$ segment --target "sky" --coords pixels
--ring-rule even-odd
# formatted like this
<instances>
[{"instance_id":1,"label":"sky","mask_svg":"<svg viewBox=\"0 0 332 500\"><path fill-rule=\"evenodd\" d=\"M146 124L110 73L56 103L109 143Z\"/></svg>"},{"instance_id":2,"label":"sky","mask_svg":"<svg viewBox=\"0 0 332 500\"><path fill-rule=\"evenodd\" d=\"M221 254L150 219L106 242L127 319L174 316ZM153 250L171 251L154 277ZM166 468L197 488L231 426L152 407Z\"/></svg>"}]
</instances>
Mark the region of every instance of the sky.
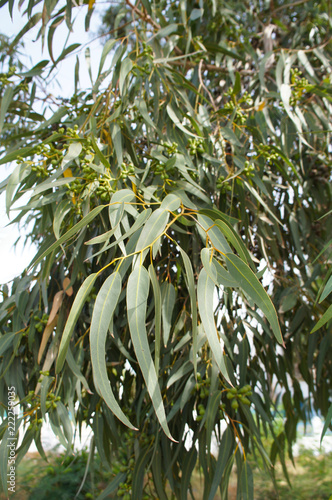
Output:
<instances>
[{"instance_id":1,"label":"sky","mask_svg":"<svg viewBox=\"0 0 332 500\"><path fill-rule=\"evenodd\" d=\"M20 234L19 228L13 225L8 226L9 221L5 209L5 193L1 193L0 198L0 284L6 283L20 274L33 258L35 249L29 245L25 246L23 237L15 250L14 245ZM70 37L68 45L78 42L85 46L80 57L80 87L89 87L91 84L84 56L84 50L86 46L90 46L92 74L96 76L102 49L102 42L93 34L97 33L100 22L100 17L97 13L92 16L90 30L87 34L84 29L84 20L87 8L83 8L75 20L74 31ZM57 74L57 79L46 90L56 96L60 95L65 97L72 95L74 88L74 68L76 61L76 52L63 62ZM40 40L35 41L38 29L33 29L24 36L24 57L23 61L29 69L43 59L49 59L47 46L42 53ZM0 32L10 37L16 36L25 25L28 19L15 7L12 20L9 14L8 6L0 7ZM55 32L53 43L55 59L61 54L64 41L69 33L64 22ZM15 165L0 165L0 182L7 178ZM12 221L15 217L15 210L9 215ZM24 234L26 230L23 226L20 233ZM35 12L39 11L38 7Z\"/></svg>"}]
</instances>

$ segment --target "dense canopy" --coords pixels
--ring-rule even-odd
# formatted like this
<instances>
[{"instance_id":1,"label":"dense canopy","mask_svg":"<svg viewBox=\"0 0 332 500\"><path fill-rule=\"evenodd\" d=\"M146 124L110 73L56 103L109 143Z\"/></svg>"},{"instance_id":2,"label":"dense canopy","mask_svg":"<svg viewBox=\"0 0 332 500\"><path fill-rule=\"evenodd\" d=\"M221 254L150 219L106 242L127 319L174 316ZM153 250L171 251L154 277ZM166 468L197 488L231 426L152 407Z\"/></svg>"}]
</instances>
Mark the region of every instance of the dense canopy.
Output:
<instances>
[{"instance_id":1,"label":"dense canopy","mask_svg":"<svg viewBox=\"0 0 332 500\"><path fill-rule=\"evenodd\" d=\"M78 6L73 2L22 0L19 5L28 22L12 41L1 37L0 164L15 163L15 168L0 188L6 191L7 212L15 204L13 223L33 221L27 240L38 248L35 257L23 275L3 287L0 308L0 395L2 414L0 456L1 478L6 486L7 388L14 385L22 411L17 428L25 435L16 459L21 460L34 440L42 456L41 428L45 418L70 453L74 424L92 426L96 450L115 475L104 493L131 498L186 499L195 465L199 463L205 483L204 499L213 499L217 489L227 498L228 479L235 463L238 476L238 498L253 498L252 473L246 457L258 453L273 476L273 465L279 456L284 466L286 450L291 456L298 421L307 422L314 410L325 417L327 430L332 414L331 316L330 293L332 289L331 147L332 75L331 7L328 1L161 0L118 1L104 13L99 35L103 48L97 76L89 67L94 52L66 40L61 50L52 43L58 26L66 23L69 30L83 29L73 22L78 8L86 11L85 30L96 6L93 0ZM75 93L68 99L42 93L63 59L74 58ZM44 48L43 59L31 69L21 66L18 47L32 28L37 27L37 39ZM80 87L80 67L87 63L91 76L91 88ZM269 430L274 441L268 456L260 438ZM275 433L274 416L284 416L284 428ZM1 0L1 10L17 8L15 0ZM217 444L217 455L211 454L212 442Z\"/></svg>"}]
</instances>

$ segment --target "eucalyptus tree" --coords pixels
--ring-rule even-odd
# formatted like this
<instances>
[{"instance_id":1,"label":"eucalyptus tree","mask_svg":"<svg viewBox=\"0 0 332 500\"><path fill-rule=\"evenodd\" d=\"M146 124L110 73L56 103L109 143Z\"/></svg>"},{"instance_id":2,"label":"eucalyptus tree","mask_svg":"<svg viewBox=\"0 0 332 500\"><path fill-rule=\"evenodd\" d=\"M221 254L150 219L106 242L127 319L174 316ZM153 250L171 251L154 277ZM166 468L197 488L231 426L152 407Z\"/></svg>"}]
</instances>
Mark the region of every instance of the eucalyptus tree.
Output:
<instances>
[{"instance_id":1,"label":"eucalyptus tree","mask_svg":"<svg viewBox=\"0 0 332 500\"><path fill-rule=\"evenodd\" d=\"M270 472L279 456L287 477L285 457L292 454L298 420L307 422L313 409L326 417L324 435L331 420L331 307L328 298L332 288L331 263L331 14L329 1L280 2L211 0L207 2L184 0L119 2L105 14L101 34L104 46L95 78L89 65L93 54L87 47L84 55L92 78L91 88L79 87L81 56L75 64L75 91L71 98L40 104L35 79L47 78L63 59L81 51L79 44L66 45L56 58L53 40L58 25L66 23L69 30L77 29L72 20L76 9L86 9L85 25L87 30L95 4L22 1L28 21L12 42L11 49L33 27L39 28L37 39L48 46L49 57L24 73L15 67L2 74L1 105L2 145L0 164L16 162L16 167L5 183L7 212L15 203L16 223L27 219L33 223L28 239L38 250L28 269L9 286L3 285L0 322L1 401L6 402L8 386L14 386L22 412L16 429L25 435L16 455L19 462L34 441L42 457L41 427L46 418L70 454L74 424L80 428L84 422L93 429L92 454L95 448L114 475L100 499L112 494L126 498L195 498L190 479L198 463L204 482L204 499L213 499L218 489L226 499L230 473L235 464L238 477L238 498L253 498L253 478L247 456L259 454ZM8 424L5 403L2 407L1 475L5 486ZM30 98L19 109L16 88L23 85ZM260 435L271 431L273 438L272 450L265 450ZM274 418L282 410L284 429L275 433ZM1 7L12 11L15 1L2 0ZM27 128L12 127L26 120ZM217 453L211 454L212 444L217 443Z\"/></svg>"}]
</instances>

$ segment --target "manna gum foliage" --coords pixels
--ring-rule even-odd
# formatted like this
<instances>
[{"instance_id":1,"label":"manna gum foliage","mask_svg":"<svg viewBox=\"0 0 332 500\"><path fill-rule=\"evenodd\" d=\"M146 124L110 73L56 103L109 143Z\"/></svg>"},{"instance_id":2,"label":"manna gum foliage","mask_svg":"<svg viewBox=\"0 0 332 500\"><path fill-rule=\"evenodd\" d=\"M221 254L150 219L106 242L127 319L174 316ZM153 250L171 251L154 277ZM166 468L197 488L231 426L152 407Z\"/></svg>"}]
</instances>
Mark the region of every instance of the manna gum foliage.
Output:
<instances>
[{"instance_id":1,"label":"manna gum foliage","mask_svg":"<svg viewBox=\"0 0 332 500\"><path fill-rule=\"evenodd\" d=\"M34 440L42 456L41 427L46 415L60 440L70 452L73 422L79 427L85 422L93 429L96 448L103 460L113 467L114 478L100 498L112 493L125 498L165 498L168 487L176 498L187 498L194 465L199 462L205 482L204 498L212 499L219 487L224 498L233 463L237 465L239 498L253 498L253 481L247 453L259 453L269 469L279 456L283 464L296 436L297 421L309 419L312 408L327 417L325 432L330 421L329 396L331 389L331 309L328 305L331 288L331 168L330 147L331 80L330 3L314 1L292 4L214 0L210 2L166 1L119 2L104 16L104 47L97 76L90 89L79 89L79 58L75 68L75 93L69 100L45 101L46 121L36 104L39 81L80 46L67 45L55 59L52 38L59 22L71 26L75 4L45 1L43 5L33 1L22 6L29 20L10 48L33 26L40 28L38 39L47 40L49 58L26 72L3 65L0 123L2 130L2 165L16 160L17 167L4 184L7 212L28 191L31 199L19 209L15 221L27 219L35 223L27 239L37 244L38 253L22 276L2 288L0 353L1 357L1 401L6 401L7 386L15 385L23 413L21 431L25 435L18 452L18 462ZM283 432L276 435L268 458L260 438L261 425L270 430L280 395L286 414ZM3 405L1 476L6 485L7 421ZM258 266L264 262L272 277L267 292ZM87 28L94 8L93 1L85 8ZM310 398L305 400L299 381L308 383ZM220 445L217 457L211 455L212 437ZM1 8L12 8L13 2L1 1ZM86 62L94 55L85 49Z\"/></svg>"}]
</instances>

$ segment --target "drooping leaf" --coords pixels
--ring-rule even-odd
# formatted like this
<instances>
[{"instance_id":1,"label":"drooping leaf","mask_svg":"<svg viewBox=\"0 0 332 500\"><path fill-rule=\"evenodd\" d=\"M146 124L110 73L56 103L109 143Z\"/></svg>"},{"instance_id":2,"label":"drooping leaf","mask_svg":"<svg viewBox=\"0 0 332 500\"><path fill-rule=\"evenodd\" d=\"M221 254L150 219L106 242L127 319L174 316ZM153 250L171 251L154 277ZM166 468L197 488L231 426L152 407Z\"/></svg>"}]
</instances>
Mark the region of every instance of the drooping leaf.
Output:
<instances>
[{"instance_id":1,"label":"drooping leaf","mask_svg":"<svg viewBox=\"0 0 332 500\"><path fill-rule=\"evenodd\" d=\"M218 457L213 478L209 495L208 500L213 500L217 491L218 487L221 483L224 472L232 450L232 446L234 441L233 435L231 429L228 427L224 433L220 444Z\"/></svg>"},{"instance_id":2,"label":"drooping leaf","mask_svg":"<svg viewBox=\"0 0 332 500\"><path fill-rule=\"evenodd\" d=\"M159 371L160 356L161 334L161 329L162 309L161 304L162 300L160 288L156 273L151 263L148 270L153 289L155 305L155 368L157 375Z\"/></svg>"},{"instance_id":3,"label":"drooping leaf","mask_svg":"<svg viewBox=\"0 0 332 500\"><path fill-rule=\"evenodd\" d=\"M92 316L90 332L90 351L93 373L94 383L99 393L111 410L119 419L125 425L133 429L135 429L121 409L117 401L114 396L108 377L106 363L106 351L105 346L108 329L121 292L122 280L119 273L115 272L106 279L97 296Z\"/></svg>"},{"instance_id":4,"label":"drooping leaf","mask_svg":"<svg viewBox=\"0 0 332 500\"><path fill-rule=\"evenodd\" d=\"M314 328L312 329L310 333L314 333L315 332L327 323L332 317L332 303L323 315L316 324Z\"/></svg>"},{"instance_id":5,"label":"drooping leaf","mask_svg":"<svg viewBox=\"0 0 332 500\"><path fill-rule=\"evenodd\" d=\"M269 322L273 332L277 340L280 344L283 344L283 340L276 311L270 297L269 296L253 272L246 263L243 262L240 258L233 254L228 254L225 256L229 273L235 278L238 283L240 288L249 296L262 311Z\"/></svg>"},{"instance_id":6,"label":"drooping leaf","mask_svg":"<svg viewBox=\"0 0 332 500\"><path fill-rule=\"evenodd\" d=\"M223 351L223 341L218 337L214 317L214 311L213 307L214 299L215 285L203 267L199 275L197 286L197 293L198 307L206 335L212 352L221 373L227 381L229 381L229 377L225 363Z\"/></svg>"},{"instance_id":7,"label":"drooping leaf","mask_svg":"<svg viewBox=\"0 0 332 500\"><path fill-rule=\"evenodd\" d=\"M95 273L87 277L78 291L70 311L62 336L57 359L56 366L56 373L59 373L62 368L64 363L71 338L74 329L78 318L84 305L98 275L99 274Z\"/></svg>"},{"instance_id":8,"label":"drooping leaf","mask_svg":"<svg viewBox=\"0 0 332 500\"><path fill-rule=\"evenodd\" d=\"M128 320L132 341L139 366L141 370L154 408L158 419L165 433L170 439L174 441L172 437L167 424L165 411L158 382L158 381L150 351L145 324L146 320L146 314L147 302L149 291L149 274L143 266L139 266L134 269L129 278L127 286L127 308Z\"/></svg>"},{"instance_id":9,"label":"drooping leaf","mask_svg":"<svg viewBox=\"0 0 332 500\"><path fill-rule=\"evenodd\" d=\"M197 352L198 348L197 343L197 305L195 287L195 283L192 265L188 256L184 250L180 248L181 257L182 257L185 268L185 279L187 283L187 287L189 292L191 309L192 328L193 350L193 360L195 375L196 377L197 367Z\"/></svg>"},{"instance_id":10,"label":"drooping leaf","mask_svg":"<svg viewBox=\"0 0 332 500\"><path fill-rule=\"evenodd\" d=\"M242 467L241 479L241 483L242 495L243 500L253 500L254 498L253 478L253 474L250 466L247 460L245 460Z\"/></svg>"},{"instance_id":11,"label":"drooping leaf","mask_svg":"<svg viewBox=\"0 0 332 500\"><path fill-rule=\"evenodd\" d=\"M169 213L165 210L161 208L159 208L153 212L148 220L145 224L138 240L136 247L136 252L141 251L146 249L157 241L160 237L164 231L169 217Z\"/></svg>"},{"instance_id":12,"label":"drooping leaf","mask_svg":"<svg viewBox=\"0 0 332 500\"><path fill-rule=\"evenodd\" d=\"M327 283L326 284L324 289L319 300L319 304L320 303L324 300L325 300L327 296L331 293L332 289L332 277L331 275Z\"/></svg>"},{"instance_id":13,"label":"drooping leaf","mask_svg":"<svg viewBox=\"0 0 332 500\"><path fill-rule=\"evenodd\" d=\"M95 207L95 208L79 222L68 231L55 242L45 251L36 259L35 257L31 262L29 267L35 266L39 263L49 254L77 233L81 229L86 226L103 210L104 206Z\"/></svg>"},{"instance_id":14,"label":"drooping leaf","mask_svg":"<svg viewBox=\"0 0 332 500\"><path fill-rule=\"evenodd\" d=\"M170 283L164 283L161 288L162 300L162 309L163 331L163 335L164 345L167 346L168 341L171 328L172 324L172 316L176 298L176 294L174 286Z\"/></svg>"}]
</instances>

